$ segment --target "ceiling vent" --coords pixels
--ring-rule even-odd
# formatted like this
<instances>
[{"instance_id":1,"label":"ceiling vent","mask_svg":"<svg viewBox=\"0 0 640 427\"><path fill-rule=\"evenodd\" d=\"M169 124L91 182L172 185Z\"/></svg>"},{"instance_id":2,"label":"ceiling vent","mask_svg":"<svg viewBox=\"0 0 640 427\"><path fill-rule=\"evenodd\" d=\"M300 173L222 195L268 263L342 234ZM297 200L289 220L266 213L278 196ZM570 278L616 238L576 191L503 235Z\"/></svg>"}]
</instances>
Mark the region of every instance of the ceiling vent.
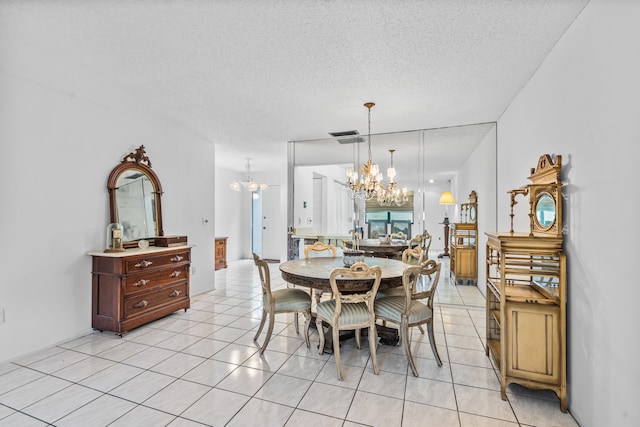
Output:
<instances>
[{"instance_id":1,"label":"ceiling vent","mask_svg":"<svg viewBox=\"0 0 640 427\"><path fill-rule=\"evenodd\" d=\"M343 144L350 144L363 142L366 140L360 136L358 130L348 130L350 131L332 132L328 133L333 137L337 138L338 143Z\"/></svg>"}]
</instances>

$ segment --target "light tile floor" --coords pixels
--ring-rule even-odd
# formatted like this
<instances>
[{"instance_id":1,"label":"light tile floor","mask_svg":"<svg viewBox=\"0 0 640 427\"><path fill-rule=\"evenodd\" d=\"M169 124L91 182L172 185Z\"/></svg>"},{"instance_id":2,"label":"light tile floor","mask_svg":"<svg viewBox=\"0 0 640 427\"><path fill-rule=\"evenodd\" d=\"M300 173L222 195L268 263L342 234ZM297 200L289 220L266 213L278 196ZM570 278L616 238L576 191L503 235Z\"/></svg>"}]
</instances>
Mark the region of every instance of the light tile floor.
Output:
<instances>
[{"instance_id":1,"label":"light tile floor","mask_svg":"<svg viewBox=\"0 0 640 427\"><path fill-rule=\"evenodd\" d=\"M232 261L228 268L216 272L216 290L193 297L191 310L178 312L133 331L120 338L111 333L93 333L0 366L0 426L249 426L479 426L578 426L571 415L560 412L557 396L549 391L534 391L513 385L508 388L508 401L501 401L497 374L484 349L485 319L483 295L474 286L454 286L449 282L446 258L437 294L435 314L436 340L444 366L437 367L426 336L413 330L412 341L420 376L413 377L401 347L378 346L379 375L374 375L367 343L359 351L351 339L341 347L344 381L338 381L333 356L317 354L317 332L312 333L312 349L307 349L301 336L295 333L291 315L278 315L272 341L262 358L252 338L261 316L261 295L258 274L251 260ZM276 264L270 264L273 287L285 287Z\"/></svg>"}]
</instances>

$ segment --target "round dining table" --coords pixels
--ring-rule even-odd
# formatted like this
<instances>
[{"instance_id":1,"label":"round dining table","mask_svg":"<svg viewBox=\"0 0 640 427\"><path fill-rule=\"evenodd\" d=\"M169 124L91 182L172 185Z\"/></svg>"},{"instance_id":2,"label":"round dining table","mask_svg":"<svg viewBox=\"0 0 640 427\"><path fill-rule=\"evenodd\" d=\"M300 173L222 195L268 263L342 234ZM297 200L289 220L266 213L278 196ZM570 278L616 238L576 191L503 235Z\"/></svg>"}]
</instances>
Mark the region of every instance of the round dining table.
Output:
<instances>
[{"instance_id":1,"label":"round dining table","mask_svg":"<svg viewBox=\"0 0 640 427\"><path fill-rule=\"evenodd\" d=\"M295 285L316 289L323 292L331 292L329 277L334 268L344 268L343 257L318 257L293 260L287 261L280 264L280 271L284 280ZM405 266L401 261L387 258L365 257L364 263L370 266L381 266L382 276L379 290L402 286L402 277ZM371 288L373 280L358 280L345 278L335 280L341 292L365 292Z\"/></svg>"}]
</instances>

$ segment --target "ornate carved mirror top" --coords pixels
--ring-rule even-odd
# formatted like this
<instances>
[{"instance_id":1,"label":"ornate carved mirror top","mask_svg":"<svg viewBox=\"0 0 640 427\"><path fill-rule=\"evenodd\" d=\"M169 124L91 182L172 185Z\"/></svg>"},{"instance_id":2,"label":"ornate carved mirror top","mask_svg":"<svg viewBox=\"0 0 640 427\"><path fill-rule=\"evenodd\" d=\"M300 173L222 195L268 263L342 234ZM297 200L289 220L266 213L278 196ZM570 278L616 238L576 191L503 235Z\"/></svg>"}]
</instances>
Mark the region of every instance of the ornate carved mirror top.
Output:
<instances>
[{"instance_id":1,"label":"ornate carved mirror top","mask_svg":"<svg viewBox=\"0 0 640 427\"><path fill-rule=\"evenodd\" d=\"M123 239L125 247L135 247L140 239L148 240L152 245L156 236L163 236L161 201L162 189L159 179L151 167L151 163L142 145L133 152L125 156L119 165L112 170L109 176L107 185L110 202L110 223L120 223L123 227Z\"/></svg>"},{"instance_id":2,"label":"ornate carved mirror top","mask_svg":"<svg viewBox=\"0 0 640 427\"><path fill-rule=\"evenodd\" d=\"M532 183L515 190L510 191L511 197L511 231L513 235L513 206L517 203L515 199L516 195L529 195L530 215L530 237L535 233L560 237L562 233L562 183L560 179L561 165L561 155L555 155L555 162L548 153L539 158L537 166L531 169L529 179Z\"/></svg>"},{"instance_id":3,"label":"ornate carved mirror top","mask_svg":"<svg viewBox=\"0 0 640 427\"><path fill-rule=\"evenodd\" d=\"M461 204L460 214L461 222L464 223L477 223L477 194L473 189L469 196L469 202Z\"/></svg>"}]
</instances>

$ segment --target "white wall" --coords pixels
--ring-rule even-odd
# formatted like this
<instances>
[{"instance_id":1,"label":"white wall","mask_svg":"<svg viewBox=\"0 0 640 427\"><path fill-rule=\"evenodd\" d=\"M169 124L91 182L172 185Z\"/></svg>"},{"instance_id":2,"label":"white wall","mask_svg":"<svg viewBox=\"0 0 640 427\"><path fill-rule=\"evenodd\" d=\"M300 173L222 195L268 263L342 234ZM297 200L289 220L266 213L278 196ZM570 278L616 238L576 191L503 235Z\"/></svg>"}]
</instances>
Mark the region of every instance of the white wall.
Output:
<instances>
[{"instance_id":1,"label":"white wall","mask_svg":"<svg viewBox=\"0 0 640 427\"><path fill-rule=\"evenodd\" d=\"M546 153L563 155L565 246L568 262L568 396L570 410L581 426L640 426L640 365L637 360L640 288L634 272L637 260L639 235L634 213L638 206L635 173L640 152L640 79L640 58L638 54L640 2L621 0L591 0L550 54L531 80L514 100L498 122L498 214L500 230L507 231L509 226L509 201L506 191L528 183L529 169L535 166L540 155ZM527 230L527 218L517 218L516 230Z\"/></svg>"},{"instance_id":2,"label":"white wall","mask_svg":"<svg viewBox=\"0 0 640 427\"><path fill-rule=\"evenodd\" d=\"M144 145L163 187L163 225L166 234L186 234L193 245L193 264L198 272L192 276L192 293L196 294L213 288L213 239L214 145L179 126L120 109L91 102L79 94L72 96L62 91L1 73L0 122L0 201L0 232L3 247L0 268L3 272L0 308L5 308L6 322L0 325L0 363L91 331L91 259L84 252L104 248L106 227L109 223L106 181L112 168L137 147ZM209 218L210 222L203 225L202 218Z\"/></svg>"},{"instance_id":3,"label":"white wall","mask_svg":"<svg viewBox=\"0 0 640 427\"><path fill-rule=\"evenodd\" d=\"M227 242L227 261L242 259L247 240L249 245L251 241L251 204L250 206L251 193L243 189L239 192L230 188L231 183L240 179L244 178L246 174L229 170L223 168L215 167L215 235L221 237L228 237Z\"/></svg>"},{"instance_id":4,"label":"white wall","mask_svg":"<svg viewBox=\"0 0 640 427\"><path fill-rule=\"evenodd\" d=\"M485 266L486 250L486 232L497 231L496 216L496 127L493 127L458 171L453 182L453 192L459 209L460 204L468 202L468 196L474 189L478 196L478 208L477 219L478 235L477 242L478 264L478 287L482 293L486 295L486 270Z\"/></svg>"}]
</instances>

